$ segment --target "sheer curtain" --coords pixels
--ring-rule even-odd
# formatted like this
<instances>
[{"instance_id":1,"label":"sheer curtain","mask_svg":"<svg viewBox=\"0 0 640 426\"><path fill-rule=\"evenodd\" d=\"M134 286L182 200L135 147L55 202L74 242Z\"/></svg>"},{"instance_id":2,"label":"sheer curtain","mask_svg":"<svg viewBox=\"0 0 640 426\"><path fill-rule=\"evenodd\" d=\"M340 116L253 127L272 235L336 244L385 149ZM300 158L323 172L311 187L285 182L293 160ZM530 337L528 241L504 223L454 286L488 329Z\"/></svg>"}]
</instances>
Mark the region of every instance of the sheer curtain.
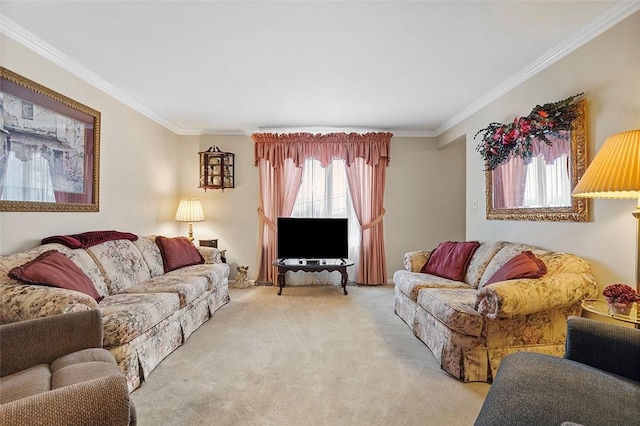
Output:
<instances>
[{"instance_id":1,"label":"sheer curtain","mask_svg":"<svg viewBox=\"0 0 640 426\"><path fill-rule=\"evenodd\" d=\"M335 159L331 164L323 168L321 162L315 159L307 159L304 164L302 180L291 216L296 217L319 218L347 218L349 225L349 259L353 261L355 265L347 268L350 277L356 277L360 248L360 228L349 193L344 160ZM341 285L341 276L339 272L331 272L324 271L315 273L295 272L287 272L287 285L327 284Z\"/></svg>"},{"instance_id":2,"label":"sheer curtain","mask_svg":"<svg viewBox=\"0 0 640 426\"><path fill-rule=\"evenodd\" d=\"M15 156L15 152L10 151L7 160L5 168L5 174L3 182L4 188L1 198L2 200L44 202L56 202L55 198L52 179L48 160L41 156L39 152L32 153L29 160L23 162Z\"/></svg>"},{"instance_id":3,"label":"sheer curtain","mask_svg":"<svg viewBox=\"0 0 640 426\"><path fill-rule=\"evenodd\" d=\"M569 163L567 155L563 155L548 164L542 156L534 157L527 168L527 172L523 206L526 207L538 207L542 206L557 207L564 207L571 206L571 184L568 172Z\"/></svg>"}]
</instances>

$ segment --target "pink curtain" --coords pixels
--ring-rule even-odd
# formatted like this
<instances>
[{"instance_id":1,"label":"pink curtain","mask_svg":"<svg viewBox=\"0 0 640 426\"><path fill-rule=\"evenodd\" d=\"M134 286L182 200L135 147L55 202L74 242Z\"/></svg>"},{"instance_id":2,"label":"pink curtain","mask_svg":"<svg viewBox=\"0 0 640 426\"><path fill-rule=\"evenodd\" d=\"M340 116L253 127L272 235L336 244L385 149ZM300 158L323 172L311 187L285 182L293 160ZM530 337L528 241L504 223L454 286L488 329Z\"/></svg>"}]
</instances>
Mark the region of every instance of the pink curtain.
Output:
<instances>
[{"instance_id":1,"label":"pink curtain","mask_svg":"<svg viewBox=\"0 0 640 426\"><path fill-rule=\"evenodd\" d=\"M362 158L356 158L352 164L347 168L347 177L349 184L349 188L357 218L361 226L361 243L357 282L363 284L373 285L386 283L386 260L384 248L383 221L383 216L385 212L383 205L387 162L370 165Z\"/></svg>"},{"instance_id":2,"label":"pink curtain","mask_svg":"<svg viewBox=\"0 0 640 426\"><path fill-rule=\"evenodd\" d=\"M532 142L532 157L542 155L545 160L546 164L552 164L555 160L563 155L571 156L571 142L570 133L567 131L562 131L547 135L547 138L553 143L550 145L546 144L544 141L536 140Z\"/></svg>"},{"instance_id":3,"label":"pink curtain","mask_svg":"<svg viewBox=\"0 0 640 426\"><path fill-rule=\"evenodd\" d=\"M277 276L277 268L271 265L277 257L277 248L276 221L279 216L286 217L291 215L296 197L301 184L303 167L298 167L290 160L285 160L278 167L274 167L266 159L259 159L257 163L259 171L260 199L258 208L259 224L258 281L275 283Z\"/></svg>"},{"instance_id":4,"label":"pink curtain","mask_svg":"<svg viewBox=\"0 0 640 426\"><path fill-rule=\"evenodd\" d=\"M510 208L521 208L524 202L524 198L526 179L526 166L523 159L516 157L512 157L509 161L498 166L501 170L501 179L503 195L503 205L495 207Z\"/></svg>"},{"instance_id":5,"label":"pink curtain","mask_svg":"<svg viewBox=\"0 0 640 426\"><path fill-rule=\"evenodd\" d=\"M307 158L316 158L326 168L335 158L345 160L350 192L362 231L362 239L359 272L357 282L364 284L382 284L386 282L386 267L385 262L382 217L384 213L383 205L384 183L390 156L389 144L392 134L387 132L362 134L354 133L341 133L321 134L299 133L286 134L256 133L252 135L255 145L255 165L259 167L260 189L259 260L258 281L275 281L277 269L270 265L276 258L275 222L278 216L290 216L300 183L302 167ZM294 174L291 170L299 171Z\"/></svg>"}]
</instances>

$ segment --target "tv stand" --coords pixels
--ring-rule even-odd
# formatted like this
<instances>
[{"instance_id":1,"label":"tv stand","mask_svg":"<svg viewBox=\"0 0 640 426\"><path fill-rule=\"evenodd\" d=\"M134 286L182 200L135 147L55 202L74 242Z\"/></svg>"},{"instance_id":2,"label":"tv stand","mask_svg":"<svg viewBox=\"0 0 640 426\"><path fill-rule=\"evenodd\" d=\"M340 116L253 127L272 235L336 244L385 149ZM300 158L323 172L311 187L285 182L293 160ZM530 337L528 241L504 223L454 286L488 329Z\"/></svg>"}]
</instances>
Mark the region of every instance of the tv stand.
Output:
<instances>
[{"instance_id":1,"label":"tv stand","mask_svg":"<svg viewBox=\"0 0 640 426\"><path fill-rule=\"evenodd\" d=\"M344 295L348 294L346 287L348 280L348 274L346 268L354 265L354 262L343 259L328 259L323 262L319 260L307 260L306 263L302 262L286 262L286 259L280 259L273 262L272 265L278 267L278 284L279 288L278 295L282 295L282 290L285 286L285 275L287 271L302 271L309 272L330 271L328 272L337 271L341 273L341 284L343 289Z\"/></svg>"}]
</instances>

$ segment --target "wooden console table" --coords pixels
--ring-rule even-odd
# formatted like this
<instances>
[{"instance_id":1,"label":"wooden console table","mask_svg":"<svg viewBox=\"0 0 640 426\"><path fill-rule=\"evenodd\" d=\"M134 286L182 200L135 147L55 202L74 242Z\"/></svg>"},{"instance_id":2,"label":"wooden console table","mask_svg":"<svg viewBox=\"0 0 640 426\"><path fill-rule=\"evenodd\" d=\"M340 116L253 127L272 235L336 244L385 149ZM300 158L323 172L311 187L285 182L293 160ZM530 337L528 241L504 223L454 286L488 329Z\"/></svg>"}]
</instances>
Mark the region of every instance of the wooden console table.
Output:
<instances>
[{"instance_id":1,"label":"wooden console table","mask_svg":"<svg viewBox=\"0 0 640 426\"><path fill-rule=\"evenodd\" d=\"M331 259L322 260L317 263L308 263L304 260L295 260L290 259L286 260L275 260L272 264L278 268L278 284L279 288L278 295L282 295L282 290L285 286L285 273L288 271L296 272L298 271L311 272L330 271L328 272L337 271L341 273L341 284L343 289L344 295L348 294L346 287L348 279L347 267L354 265L354 262L349 260Z\"/></svg>"}]
</instances>

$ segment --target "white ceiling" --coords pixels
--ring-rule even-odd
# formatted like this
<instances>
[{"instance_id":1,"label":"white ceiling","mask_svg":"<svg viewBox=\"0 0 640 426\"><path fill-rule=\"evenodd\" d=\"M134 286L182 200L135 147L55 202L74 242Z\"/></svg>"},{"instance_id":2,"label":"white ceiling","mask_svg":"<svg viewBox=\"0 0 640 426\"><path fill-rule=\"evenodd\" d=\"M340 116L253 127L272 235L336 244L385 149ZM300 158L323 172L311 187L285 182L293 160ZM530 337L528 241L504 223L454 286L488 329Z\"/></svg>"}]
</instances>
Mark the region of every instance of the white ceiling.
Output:
<instances>
[{"instance_id":1,"label":"white ceiling","mask_svg":"<svg viewBox=\"0 0 640 426\"><path fill-rule=\"evenodd\" d=\"M386 130L401 136L436 136L537 72L640 9L639 1L349 1L151 1L0 1L0 30L179 134L249 134L256 131Z\"/></svg>"}]
</instances>

